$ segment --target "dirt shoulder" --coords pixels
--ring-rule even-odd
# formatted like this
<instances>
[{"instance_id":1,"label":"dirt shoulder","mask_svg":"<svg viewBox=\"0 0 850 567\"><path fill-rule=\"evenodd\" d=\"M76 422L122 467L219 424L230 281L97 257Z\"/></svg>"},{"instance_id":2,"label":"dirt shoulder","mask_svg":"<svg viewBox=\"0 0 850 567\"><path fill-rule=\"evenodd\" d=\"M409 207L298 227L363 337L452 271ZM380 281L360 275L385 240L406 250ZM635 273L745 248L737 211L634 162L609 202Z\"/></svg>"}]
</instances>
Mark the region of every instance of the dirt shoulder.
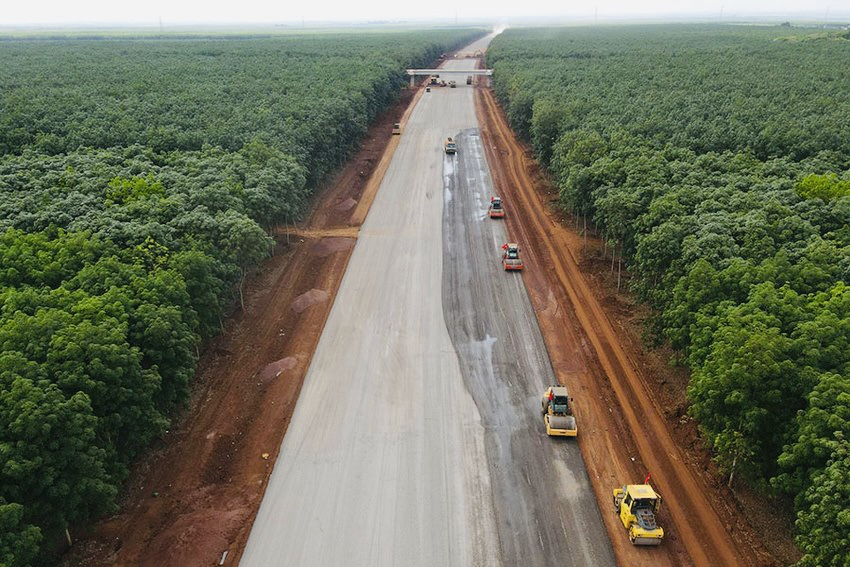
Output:
<instances>
[{"instance_id":1,"label":"dirt shoulder","mask_svg":"<svg viewBox=\"0 0 850 567\"><path fill-rule=\"evenodd\" d=\"M160 567L169 566L217 565L227 551L226 565L235 565L250 531L307 370L353 248L359 229L398 141L389 132L420 91L407 89L400 100L373 123L359 151L326 187L318 192L309 220L294 227L279 227L275 232L276 252L246 284L245 309L229 318L221 335L209 342L200 360L188 409L175 419L172 429L138 460L128 481L118 513L97 523L88 533L73 533L77 541L61 562L64 566L148 565Z\"/></svg>"},{"instance_id":2,"label":"dirt shoulder","mask_svg":"<svg viewBox=\"0 0 850 567\"><path fill-rule=\"evenodd\" d=\"M772 554L761 539L765 532L754 516L770 517L769 507L761 503L760 510L744 509L740 499L719 481L708 453L703 449L694 424L686 415L685 389L688 374L665 363L670 353L647 351L640 340L642 310L616 291L616 273L609 277L610 260L588 261L601 246L597 240L586 239L566 225L553 205L558 194L540 173L529 153L515 138L489 89L479 89L476 101L494 185L507 204L509 232L524 246L528 264L524 275L558 379L569 387L575 399L581 449L619 562L624 565L775 565L788 563L787 549L779 549L775 541L769 541ZM660 522L667 532L663 545L654 549L634 549L612 509L611 490L620 484L640 482L651 472L653 485L665 496Z\"/></svg>"}]
</instances>

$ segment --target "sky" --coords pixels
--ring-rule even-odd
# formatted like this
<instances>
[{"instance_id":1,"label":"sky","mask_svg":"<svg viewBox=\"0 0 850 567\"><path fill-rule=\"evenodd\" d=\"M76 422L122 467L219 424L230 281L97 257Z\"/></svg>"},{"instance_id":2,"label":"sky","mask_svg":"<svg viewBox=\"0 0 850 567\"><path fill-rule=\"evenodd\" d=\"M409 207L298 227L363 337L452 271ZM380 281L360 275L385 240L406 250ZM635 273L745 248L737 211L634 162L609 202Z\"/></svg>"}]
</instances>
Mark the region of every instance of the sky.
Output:
<instances>
[{"instance_id":1,"label":"sky","mask_svg":"<svg viewBox=\"0 0 850 567\"><path fill-rule=\"evenodd\" d=\"M763 14L781 18L805 15L819 19L850 18L850 0L533 0L463 0L459 2L444 2L431 0L229 0L0 0L0 27L28 25L91 25L128 24L162 26L196 23L201 24L289 23L343 21L359 22L378 21L404 21L434 19L453 21L486 20L509 22L521 18L557 17L584 20L617 18L630 15L647 18L655 16L695 16L725 18Z\"/></svg>"}]
</instances>

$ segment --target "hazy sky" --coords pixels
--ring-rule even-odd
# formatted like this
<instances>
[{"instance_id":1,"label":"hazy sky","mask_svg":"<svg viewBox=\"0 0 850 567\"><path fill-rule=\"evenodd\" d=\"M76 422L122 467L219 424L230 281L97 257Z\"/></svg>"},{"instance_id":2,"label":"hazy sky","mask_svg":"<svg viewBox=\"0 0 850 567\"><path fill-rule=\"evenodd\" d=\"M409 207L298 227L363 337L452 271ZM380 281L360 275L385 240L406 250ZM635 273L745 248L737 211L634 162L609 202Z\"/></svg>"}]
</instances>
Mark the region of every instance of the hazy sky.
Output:
<instances>
[{"instance_id":1,"label":"hazy sky","mask_svg":"<svg viewBox=\"0 0 850 567\"><path fill-rule=\"evenodd\" d=\"M768 13L781 16L805 13L820 18L836 18L850 15L850 0L630 0L465 0L450 2L433 0L234 0L0 0L0 27L27 24L91 24L132 23L152 25L191 23L228 23L326 21L356 21L430 19L508 19L521 17L566 16L585 19L614 17L620 15L686 15L693 14L732 17L737 14Z\"/></svg>"}]
</instances>

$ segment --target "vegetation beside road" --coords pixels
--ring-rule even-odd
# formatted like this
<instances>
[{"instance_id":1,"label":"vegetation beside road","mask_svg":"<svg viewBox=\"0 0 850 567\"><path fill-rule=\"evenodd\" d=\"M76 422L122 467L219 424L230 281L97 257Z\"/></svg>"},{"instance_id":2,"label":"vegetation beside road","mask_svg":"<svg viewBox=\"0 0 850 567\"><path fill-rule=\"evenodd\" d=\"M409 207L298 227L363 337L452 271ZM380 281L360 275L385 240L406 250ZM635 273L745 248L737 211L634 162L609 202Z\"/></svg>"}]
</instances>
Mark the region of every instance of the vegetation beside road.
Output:
<instances>
[{"instance_id":1,"label":"vegetation beside road","mask_svg":"<svg viewBox=\"0 0 850 567\"><path fill-rule=\"evenodd\" d=\"M632 290L655 310L652 329L657 339L668 341L692 370L689 392L690 408L727 475L793 497L797 511L797 542L803 553L802 565L839 565L850 553L847 525L850 478L850 303L850 140L842 132L850 121L850 73L844 64L850 52L846 33L776 27L700 26L623 26L612 28L510 29L495 38L486 56L494 72L494 88L516 132L528 141L559 187L562 207L595 224L629 268Z\"/></svg>"},{"instance_id":2,"label":"vegetation beside road","mask_svg":"<svg viewBox=\"0 0 850 567\"><path fill-rule=\"evenodd\" d=\"M0 392L0 564L14 566L46 561L58 533L114 509L115 497L134 457L169 428L169 415L186 402L200 342L218 332L227 306L238 299L245 274L273 250L265 228L300 216L314 187L353 152L371 120L394 100L405 81L404 67L421 66L482 34L479 30L446 29L410 32L295 34L264 38L6 40L0 53Z\"/></svg>"}]
</instances>

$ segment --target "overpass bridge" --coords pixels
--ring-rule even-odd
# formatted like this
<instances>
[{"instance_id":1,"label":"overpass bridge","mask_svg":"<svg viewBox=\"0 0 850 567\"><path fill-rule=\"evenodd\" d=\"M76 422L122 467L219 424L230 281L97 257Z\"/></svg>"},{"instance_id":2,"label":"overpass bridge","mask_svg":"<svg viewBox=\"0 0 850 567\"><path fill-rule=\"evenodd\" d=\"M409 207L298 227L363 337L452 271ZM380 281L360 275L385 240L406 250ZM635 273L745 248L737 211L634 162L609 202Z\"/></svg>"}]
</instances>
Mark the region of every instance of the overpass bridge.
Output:
<instances>
[{"instance_id":1,"label":"overpass bridge","mask_svg":"<svg viewBox=\"0 0 850 567\"><path fill-rule=\"evenodd\" d=\"M434 75L438 76L455 75L467 76L471 75L476 76L484 76L491 77L493 72L491 69L461 69L440 68L436 69L407 69L406 72L410 78L410 86L414 88L416 77L425 77Z\"/></svg>"}]
</instances>

